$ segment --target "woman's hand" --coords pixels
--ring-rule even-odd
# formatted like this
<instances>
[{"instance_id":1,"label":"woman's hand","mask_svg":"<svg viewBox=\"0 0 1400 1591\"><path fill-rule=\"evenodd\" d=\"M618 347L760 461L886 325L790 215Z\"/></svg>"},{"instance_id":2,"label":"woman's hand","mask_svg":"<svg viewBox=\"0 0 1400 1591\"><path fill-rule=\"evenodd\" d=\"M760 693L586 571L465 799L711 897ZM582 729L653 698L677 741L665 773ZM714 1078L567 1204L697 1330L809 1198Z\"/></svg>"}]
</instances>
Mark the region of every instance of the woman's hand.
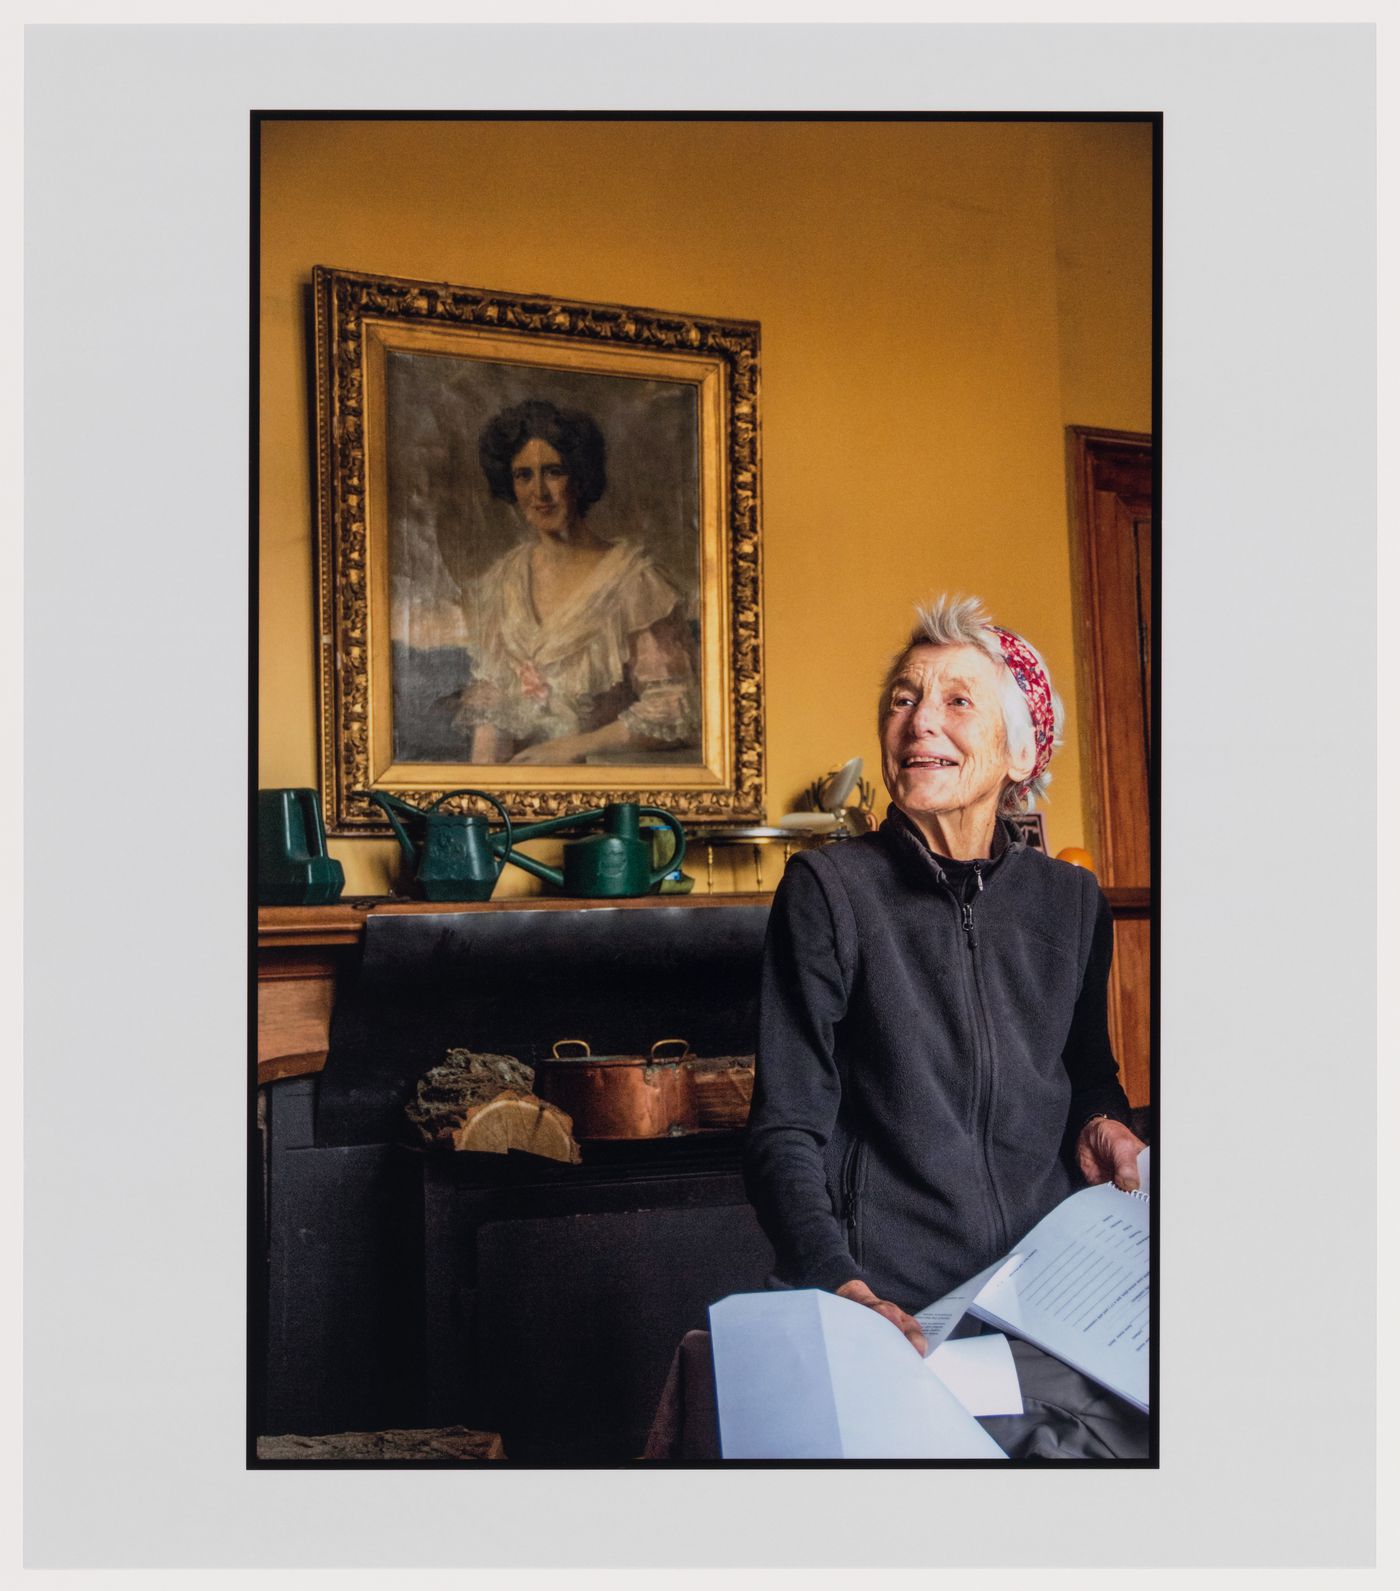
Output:
<instances>
[{"instance_id":1,"label":"woman's hand","mask_svg":"<svg viewBox=\"0 0 1400 1591\"><path fill-rule=\"evenodd\" d=\"M1107 1117L1099 1117L1088 1122L1081 1130L1076 1147L1079 1168L1089 1184L1096 1185L1111 1180L1123 1191L1136 1191L1140 1185L1136 1158L1145 1145L1128 1127Z\"/></svg>"},{"instance_id":2,"label":"woman's hand","mask_svg":"<svg viewBox=\"0 0 1400 1591\"><path fill-rule=\"evenodd\" d=\"M530 745L510 758L511 764L530 765L553 765L574 763L583 761L591 747L591 737L585 734L560 737Z\"/></svg>"},{"instance_id":3,"label":"woman's hand","mask_svg":"<svg viewBox=\"0 0 1400 1591\"><path fill-rule=\"evenodd\" d=\"M547 740L527 747L511 758L512 764L552 765L582 762L591 752L621 748L630 742L630 733L623 719L619 718L595 730Z\"/></svg>"},{"instance_id":4,"label":"woman's hand","mask_svg":"<svg viewBox=\"0 0 1400 1591\"><path fill-rule=\"evenodd\" d=\"M879 1299L865 1282L853 1279L835 1290L837 1295L871 1308L897 1326L921 1356L927 1354L927 1341L916 1320L894 1303Z\"/></svg>"}]
</instances>

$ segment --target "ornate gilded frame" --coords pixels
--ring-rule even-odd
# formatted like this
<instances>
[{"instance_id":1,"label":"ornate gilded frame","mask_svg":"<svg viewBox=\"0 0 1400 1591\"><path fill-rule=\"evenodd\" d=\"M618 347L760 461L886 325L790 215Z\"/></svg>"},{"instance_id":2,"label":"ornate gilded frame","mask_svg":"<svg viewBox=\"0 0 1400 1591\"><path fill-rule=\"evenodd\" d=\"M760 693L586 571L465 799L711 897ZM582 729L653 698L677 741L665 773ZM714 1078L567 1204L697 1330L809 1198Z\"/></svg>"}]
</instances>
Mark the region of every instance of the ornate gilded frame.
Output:
<instances>
[{"instance_id":1,"label":"ornate gilded frame","mask_svg":"<svg viewBox=\"0 0 1400 1591\"><path fill-rule=\"evenodd\" d=\"M546 817L622 799L664 806L689 824L761 819L763 753L760 576L759 326L753 323L413 281L317 266L313 274L315 350L321 791L329 831L338 835L387 833L382 813L363 793L378 789L422 804L457 786L489 788L516 817ZM693 386L698 424L698 630L702 723L695 761L668 765L543 765L394 760L392 666L389 638L388 413L387 356L400 351L625 380L632 378Z\"/></svg>"}]
</instances>

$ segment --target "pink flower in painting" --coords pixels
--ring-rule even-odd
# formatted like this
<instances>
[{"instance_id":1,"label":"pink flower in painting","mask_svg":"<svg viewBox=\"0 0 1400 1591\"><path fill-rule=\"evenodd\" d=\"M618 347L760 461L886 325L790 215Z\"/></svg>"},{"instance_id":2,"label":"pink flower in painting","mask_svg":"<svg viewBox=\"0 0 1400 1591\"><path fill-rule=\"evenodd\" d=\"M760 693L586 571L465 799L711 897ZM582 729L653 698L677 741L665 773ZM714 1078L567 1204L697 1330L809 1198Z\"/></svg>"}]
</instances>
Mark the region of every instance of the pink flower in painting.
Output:
<instances>
[{"instance_id":1,"label":"pink flower in painting","mask_svg":"<svg viewBox=\"0 0 1400 1591\"><path fill-rule=\"evenodd\" d=\"M542 707L548 704L550 693L550 687L531 662L527 662L520 668L520 679L522 692L525 697L535 702Z\"/></svg>"}]
</instances>

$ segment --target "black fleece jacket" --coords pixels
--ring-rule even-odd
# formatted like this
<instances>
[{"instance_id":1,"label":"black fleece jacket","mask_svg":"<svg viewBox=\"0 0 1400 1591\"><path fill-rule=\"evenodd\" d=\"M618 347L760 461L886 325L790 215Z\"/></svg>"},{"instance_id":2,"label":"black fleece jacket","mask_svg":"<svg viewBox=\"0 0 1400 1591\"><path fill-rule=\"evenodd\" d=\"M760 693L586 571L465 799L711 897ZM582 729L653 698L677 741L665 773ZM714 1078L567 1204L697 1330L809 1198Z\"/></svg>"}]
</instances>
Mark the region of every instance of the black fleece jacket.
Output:
<instances>
[{"instance_id":1,"label":"black fleece jacket","mask_svg":"<svg viewBox=\"0 0 1400 1591\"><path fill-rule=\"evenodd\" d=\"M876 833L794 856L775 895L765 949L756 1083L744 1155L747 1191L777 1255L776 1279L789 1285L832 1289L861 1278L879 1295L915 1312L1000 1256L1079 1182L1070 1154L1081 1125L1098 1112L1131 1122L1107 1031L1107 981L1112 952L1112 916L1092 874L1025 846L1013 825L999 825L992 857L955 882L904 815L895 811Z\"/></svg>"}]
</instances>

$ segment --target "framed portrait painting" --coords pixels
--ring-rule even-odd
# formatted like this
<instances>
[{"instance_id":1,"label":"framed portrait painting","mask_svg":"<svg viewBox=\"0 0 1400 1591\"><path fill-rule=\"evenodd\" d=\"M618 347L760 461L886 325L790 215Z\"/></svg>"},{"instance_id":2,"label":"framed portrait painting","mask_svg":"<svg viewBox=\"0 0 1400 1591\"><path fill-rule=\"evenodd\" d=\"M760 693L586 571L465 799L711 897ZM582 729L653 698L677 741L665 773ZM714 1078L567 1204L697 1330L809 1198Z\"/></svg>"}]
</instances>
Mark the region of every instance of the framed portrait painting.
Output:
<instances>
[{"instance_id":1,"label":"framed portrait painting","mask_svg":"<svg viewBox=\"0 0 1400 1591\"><path fill-rule=\"evenodd\" d=\"M687 822L761 818L762 728L757 324L420 282L317 267L312 278L315 321L322 799L331 833L379 832L384 819L366 793L380 790L422 803L462 786L488 789L516 815L545 817L624 799L665 806Z\"/></svg>"}]
</instances>

